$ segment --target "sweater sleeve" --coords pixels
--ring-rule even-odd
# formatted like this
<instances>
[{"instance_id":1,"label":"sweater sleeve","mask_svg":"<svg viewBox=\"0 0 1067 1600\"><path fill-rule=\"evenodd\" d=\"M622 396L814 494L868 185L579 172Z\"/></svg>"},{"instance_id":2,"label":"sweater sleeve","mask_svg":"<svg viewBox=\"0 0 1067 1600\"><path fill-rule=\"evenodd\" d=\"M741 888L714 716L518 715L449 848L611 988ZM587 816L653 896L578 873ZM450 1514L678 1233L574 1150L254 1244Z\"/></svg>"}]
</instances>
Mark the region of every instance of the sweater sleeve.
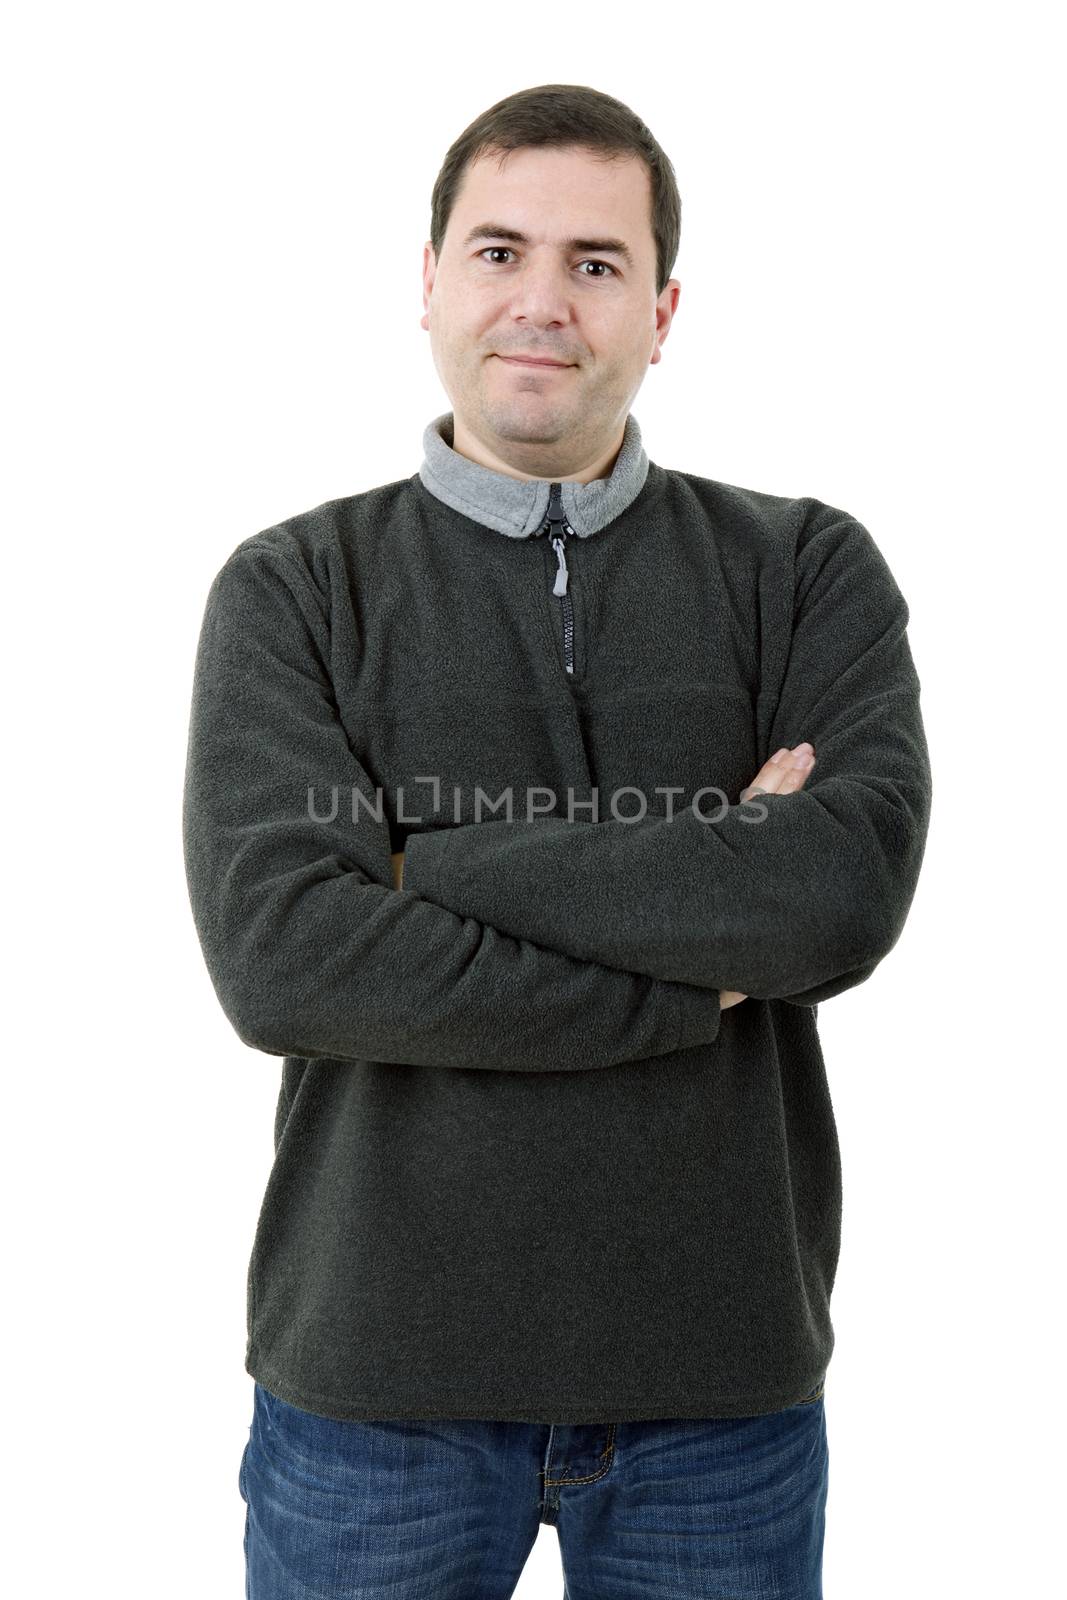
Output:
<instances>
[{"instance_id":1,"label":"sweater sleeve","mask_svg":"<svg viewBox=\"0 0 1067 1600\"><path fill-rule=\"evenodd\" d=\"M272 1056L331 1057L449 1067L525 1071L578 1070L651 1057L715 1039L719 1024L719 995L548 950L430 902L408 887L394 889L388 821L368 774L354 755L338 711L329 674L329 608L303 561L284 552L245 545L235 550L211 584L197 646L187 748L182 825L189 899L205 962L222 1009L243 1042Z\"/></svg>"},{"instance_id":2,"label":"sweater sleeve","mask_svg":"<svg viewBox=\"0 0 1067 1600\"><path fill-rule=\"evenodd\" d=\"M645 816L638 821L494 820L410 838L406 855L439 904L579 958L686 983L810 1005L868 978L900 935L912 900L924 852L933 787L920 705L920 685L907 640L908 608L884 558L864 525L818 502L797 540L791 634L764 753L810 739L817 763L804 788L790 795L757 794L732 806Z\"/></svg>"}]
</instances>

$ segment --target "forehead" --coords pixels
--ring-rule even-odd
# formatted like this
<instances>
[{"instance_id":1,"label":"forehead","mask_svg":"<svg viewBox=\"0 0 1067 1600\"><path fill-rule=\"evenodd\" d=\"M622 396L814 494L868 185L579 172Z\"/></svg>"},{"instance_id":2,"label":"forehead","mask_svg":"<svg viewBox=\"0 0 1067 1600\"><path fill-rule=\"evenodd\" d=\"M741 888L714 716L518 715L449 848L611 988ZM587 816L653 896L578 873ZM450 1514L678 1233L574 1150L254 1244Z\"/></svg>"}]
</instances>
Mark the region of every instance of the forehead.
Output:
<instances>
[{"instance_id":1,"label":"forehead","mask_svg":"<svg viewBox=\"0 0 1067 1600\"><path fill-rule=\"evenodd\" d=\"M651 184L648 169L639 158L626 156L609 160L579 148L531 148L510 151L504 159L495 153L482 156L468 166L450 217L448 233L460 239L468 228L489 217L522 231L537 243L558 241L573 235L607 232L623 236L636 255L653 248L650 211Z\"/></svg>"}]
</instances>

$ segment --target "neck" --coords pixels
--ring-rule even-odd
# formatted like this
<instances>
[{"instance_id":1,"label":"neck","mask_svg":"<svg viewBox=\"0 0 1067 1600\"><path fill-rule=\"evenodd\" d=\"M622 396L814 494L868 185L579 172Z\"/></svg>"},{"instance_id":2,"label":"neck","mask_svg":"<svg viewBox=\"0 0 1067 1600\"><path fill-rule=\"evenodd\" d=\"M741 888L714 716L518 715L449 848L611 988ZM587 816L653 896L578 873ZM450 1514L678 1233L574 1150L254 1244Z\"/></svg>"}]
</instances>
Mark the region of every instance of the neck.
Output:
<instances>
[{"instance_id":1,"label":"neck","mask_svg":"<svg viewBox=\"0 0 1067 1600\"><path fill-rule=\"evenodd\" d=\"M610 476L622 446L626 422L619 427L610 444L591 461L576 460L566 445L547 445L540 442L511 444L512 458L503 457L469 429L458 415L454 413L452 450L460 455L490 470L524 481L538 480L587 484L594 480Z\"/></svg>"}]
</instances>

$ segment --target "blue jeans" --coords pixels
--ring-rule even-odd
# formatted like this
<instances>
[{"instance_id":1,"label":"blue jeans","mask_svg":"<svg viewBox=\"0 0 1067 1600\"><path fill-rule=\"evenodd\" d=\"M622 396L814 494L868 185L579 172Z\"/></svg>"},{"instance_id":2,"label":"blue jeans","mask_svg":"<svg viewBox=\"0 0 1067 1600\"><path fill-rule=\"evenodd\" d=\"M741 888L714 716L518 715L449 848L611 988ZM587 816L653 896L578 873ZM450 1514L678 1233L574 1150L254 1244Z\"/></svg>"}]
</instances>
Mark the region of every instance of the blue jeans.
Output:
<instances>
[{"instance_id":1,"label":"blue jeans","mask_svg":"<svg viewBox=\"0 0 1067 1600\"><path fill-rule=\"evenodd\" d=\"M543 1523L557 1526L568 1600L820 1600L828 1457L822 1388L786 1410L740 1419L634 1421L575 1425L503 1421L339 1421L303 1412L255 1383L253 1423L240 1465L239 1488L245 1503L246 1600L509 1600Z\"/></svg>"}]
</instances>

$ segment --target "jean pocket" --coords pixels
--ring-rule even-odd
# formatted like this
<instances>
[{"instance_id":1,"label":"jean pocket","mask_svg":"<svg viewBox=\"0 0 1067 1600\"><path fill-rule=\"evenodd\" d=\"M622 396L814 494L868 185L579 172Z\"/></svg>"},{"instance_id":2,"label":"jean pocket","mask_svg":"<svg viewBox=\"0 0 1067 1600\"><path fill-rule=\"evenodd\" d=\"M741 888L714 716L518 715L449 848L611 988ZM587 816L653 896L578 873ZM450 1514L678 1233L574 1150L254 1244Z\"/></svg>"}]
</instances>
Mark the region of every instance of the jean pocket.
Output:
<instances>
[{"instance_id":1,"label":"jean pocket","mask_svg":"<svg viewBox=\"0 0 1067 1600\"><path fill-rule=\"evenodd\" d=\"M825 1378L823 1378L811 1392L800 1401L795 1404L800 1405L806 1405L811 1404L818 1400L823 1396L825 1387Z\"/></svg>"}]
</instances>

